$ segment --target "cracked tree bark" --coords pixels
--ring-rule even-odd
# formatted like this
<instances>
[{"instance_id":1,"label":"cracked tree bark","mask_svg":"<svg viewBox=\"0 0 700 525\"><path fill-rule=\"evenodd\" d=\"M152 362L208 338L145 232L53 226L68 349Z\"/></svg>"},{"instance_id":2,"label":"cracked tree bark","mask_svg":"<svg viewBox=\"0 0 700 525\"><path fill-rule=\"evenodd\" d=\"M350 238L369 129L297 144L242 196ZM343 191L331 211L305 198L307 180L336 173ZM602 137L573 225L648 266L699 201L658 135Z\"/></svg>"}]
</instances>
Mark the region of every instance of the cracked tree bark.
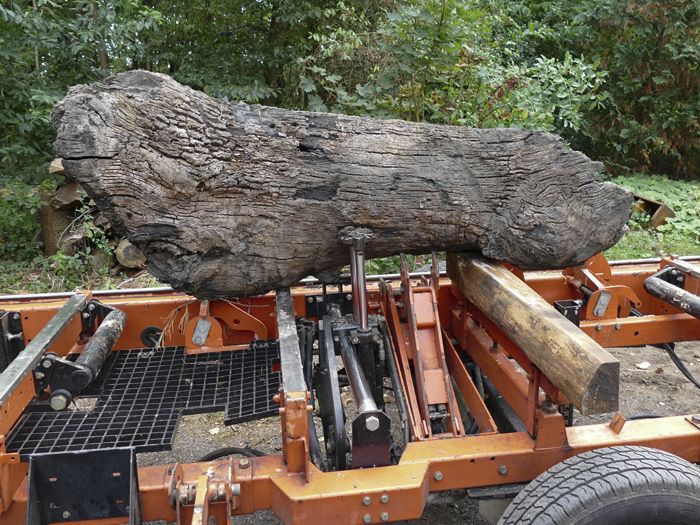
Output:
<instances>
[{"instance_id":1,"label":"cracked tree bark","mask_svg":"<svg viewBox=\"0 0 700 525\"><path fill-rule=\"evenodd\" d=\"M596 180L602 165L566 147L559 138L548 133L511 129L474 129L295 111L216 100L179 84L165 75L133 70L94 84L73 87L55 110L53 120L58 135L54 147L68 174L80 182L117 231L143 250L152 274L175 287L201 297L240 296L260 293L348 263L348 246L337 241L339 232L348 227L370 228L373 236L365 250L370 258L405 252L418 253L432 250L475 251L526 269L573 266L614 244L623 234L633 196L614 184Z\"/></svg>"}]
</instances>

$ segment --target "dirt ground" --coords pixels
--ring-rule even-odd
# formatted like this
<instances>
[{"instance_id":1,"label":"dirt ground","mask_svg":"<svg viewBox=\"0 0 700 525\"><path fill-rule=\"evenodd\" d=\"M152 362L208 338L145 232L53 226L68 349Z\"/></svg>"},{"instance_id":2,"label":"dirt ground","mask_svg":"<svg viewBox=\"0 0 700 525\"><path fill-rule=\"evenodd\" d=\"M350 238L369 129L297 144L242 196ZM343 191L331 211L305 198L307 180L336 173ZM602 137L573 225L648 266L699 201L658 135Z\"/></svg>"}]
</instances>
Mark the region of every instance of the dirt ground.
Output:
<instances>
[{"instance_id":1,"label":"dirt ground","mask_svg":"<svg viewBox=\"0 0 700 525\"><path fill-rule=\"evenodd\" d=\"M648 347L611 349L612 353L621 361L621 412L627 416L644 414L667 415L676 415L700 412L700 391L683 377L663 350ZM224 426L222 413L200 415L186 416L182 419L172 451L142 454L138 458L139 465L145 465L178 461L194 461L208 452L224 446L249 446L271 454L280 453L279 422L277 417L228 427ZM432 495L421 519L402 523L417 524L428 522L446 524L472 524L479 525L489 523L479 515L477 502L469 498L464 491L453 491L448 493ZM692 373L700 378L700 342L678 344L676 348L678 354ZM280 523L272 512L262 512L252 516L241 517L239 523L254 525L270 525ZM579 425L610 421L610 415L587 417L576 414L574 424Z\"/></svg>"}]
</instances>

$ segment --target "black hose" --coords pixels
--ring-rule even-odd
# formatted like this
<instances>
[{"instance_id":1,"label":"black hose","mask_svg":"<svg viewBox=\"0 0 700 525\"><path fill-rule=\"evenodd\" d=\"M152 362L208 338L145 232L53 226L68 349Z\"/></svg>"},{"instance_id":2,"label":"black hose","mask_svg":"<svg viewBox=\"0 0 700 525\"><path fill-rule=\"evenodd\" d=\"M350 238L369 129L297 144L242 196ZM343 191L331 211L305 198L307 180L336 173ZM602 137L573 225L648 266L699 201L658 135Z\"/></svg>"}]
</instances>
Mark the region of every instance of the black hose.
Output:
<instances>
[{"instance_id":1,"label":"black hose","mask_svg":"<svg viewBox=\"0 0 700 525\"><path fill-rule=\"evenodd\" d=\"M248 457L259 457L267 455L259 450L248 447L232 447L225 447L217 449L208 453L196 461L201 462L205 462L236 454Z\"/></svg>"},{"instance_id":2,"label":"black hose","mask_svg":"<svg viewBox=\"0 0 700 525\"><path fill-rule=\"evenodd\" d=\"M312 409L308 414L308 423L310 443L309 444L311 460L317 467L323 471L327 471L327 465L322 453L320 444L314 421L313 408L315 405L315 395L313 387L313 344L317 333L316 324L315 322L310 325L304 326L304 362L305 380L307 389L310 393L310 402Z\"/></svg>"},{"instance_id":3,"label":"black hose","mask_svg":"<svg viewBox=\"0 0 700 525\"><path fill-rule=\"evenodd\" d=\"M665 417L660 415L652 414L637 414L626 418L627 421L634 420L653 419Z\"/></svg>"},{"instance_id":4,"label":"black hose","mask_svg":"<svg viewBox=\"0 0 700 525\"><path fill-rule=\"evenodd\" d=\"M405 399L399 377L394 353L386 332L386 325L383 325L381 330L385 347L386 364L389 371L390 378L392 382L394 390L394 396L396 400L402 427L402 433L405 447L410 441L410 431Z\"/></svg>"},{"instance_id":5,"label":"black hose","mask_svg":"<svg viewBox=\"0 0 700 525\"><path fill-rule=\"evenodd\" d=\"M700 383L687 368L675 351L674 347L669 343L663 343L656 346L666 351L673 363L686 378L695 386L700 389ZM631 316L638 317L642 317L642 313L631 307L630 312Z\"/></svg>"}]
</instances>

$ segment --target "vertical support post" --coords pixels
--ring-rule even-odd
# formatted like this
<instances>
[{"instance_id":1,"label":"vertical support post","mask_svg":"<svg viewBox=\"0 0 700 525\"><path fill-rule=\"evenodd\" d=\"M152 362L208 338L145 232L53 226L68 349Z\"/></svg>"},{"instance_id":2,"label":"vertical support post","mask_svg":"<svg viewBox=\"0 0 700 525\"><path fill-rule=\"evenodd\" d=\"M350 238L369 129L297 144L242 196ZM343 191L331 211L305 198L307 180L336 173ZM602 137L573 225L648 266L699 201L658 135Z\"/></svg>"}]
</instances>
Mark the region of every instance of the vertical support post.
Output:
<instances>
[{"instance_id":1,"label":"vertical support post","mask_svg":"<svg viewBox=\"0 0 700 525\"><path fill-rule=\"evenodd\" d=\"M365 239L361 238L354 238L350 248L351 256L351 260L353 309L356 321L360 325L360 329L363 331L368 331L368 311L365 266L365 258L364 251Z\"/></svg>"},{"instance_id":2,"label":"vertical support post","mask_svg":"<svg viewBox=\"0 0 700 525\"><path fill-rule=\"evenodd\" d=\"M283 445L283 455L290 472L305 472L307 482L309 481L310 463L308 413L312 408L307 404L310 397L307 389L302 366L294 312L290 291L287 287L276 290L276 307L281 366L282 386L278 400L281 406L280 411L282 425Z\"/></svg>"}]
</instances>

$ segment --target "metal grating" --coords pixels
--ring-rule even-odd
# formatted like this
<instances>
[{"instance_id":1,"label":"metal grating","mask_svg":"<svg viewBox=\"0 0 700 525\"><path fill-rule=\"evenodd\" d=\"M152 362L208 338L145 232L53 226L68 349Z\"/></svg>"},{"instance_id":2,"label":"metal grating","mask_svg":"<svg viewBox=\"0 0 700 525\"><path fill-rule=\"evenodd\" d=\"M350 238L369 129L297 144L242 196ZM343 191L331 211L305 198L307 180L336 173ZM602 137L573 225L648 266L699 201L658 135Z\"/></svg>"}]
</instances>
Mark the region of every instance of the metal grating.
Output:
<instances>
[{"instance_id":1,"label":"metal grating","mask_svg":"<svg viewBox=\"0 0 700 525\"><path fill-rule=\"evenodd\" d=\"M139 452L170 450L180 415L211 412L224 410L226 425L276 415L280 406L271 400L280 388L278 341L253 342L249 349L187 356L181 347L175 348L117 351L105 365L106 374L100 379L101 387L94 407L89 411L38 411L30 405L8 438L6 446L9 452L19 452L24 459L31 454L133 447Z\"/></svg>"}]
</instances>

